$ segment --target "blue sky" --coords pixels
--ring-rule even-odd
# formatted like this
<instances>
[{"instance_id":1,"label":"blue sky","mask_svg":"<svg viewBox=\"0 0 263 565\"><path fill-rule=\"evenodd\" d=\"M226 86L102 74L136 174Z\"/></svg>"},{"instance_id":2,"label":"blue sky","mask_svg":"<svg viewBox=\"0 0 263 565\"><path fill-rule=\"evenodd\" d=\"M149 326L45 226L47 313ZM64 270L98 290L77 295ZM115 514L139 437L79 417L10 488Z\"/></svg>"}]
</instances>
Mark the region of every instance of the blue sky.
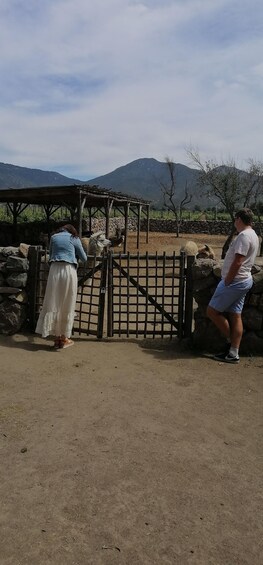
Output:
<instances>
[{"instance_id":1,"label":"blue sky","mask_svg":"<svg viewBox=\"0 0 263 565\"><path fill-rule=\"evenodd\" d=\"M68 176L84 180L107 173L137 158L150 157L163 161L167 155L177 162L192 166L185 150L190 147L197 150L203 160L211 158L219 162L233 158L239 166L246 168L248 158L263 161L262 141L263 131L263 0L125 0L20 0L0 0L0 131L0 161L26 167L57 171Z\"/></svg>"}]
</instances>

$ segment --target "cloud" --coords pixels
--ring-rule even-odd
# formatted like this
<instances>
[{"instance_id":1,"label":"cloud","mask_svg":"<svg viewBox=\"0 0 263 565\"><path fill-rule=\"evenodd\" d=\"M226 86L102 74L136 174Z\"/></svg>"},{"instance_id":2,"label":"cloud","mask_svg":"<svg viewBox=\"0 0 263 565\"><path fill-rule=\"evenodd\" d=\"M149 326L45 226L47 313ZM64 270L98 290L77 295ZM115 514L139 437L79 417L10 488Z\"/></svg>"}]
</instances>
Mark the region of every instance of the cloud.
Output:
<instances>
[{"instance_id":1,"label":"cloud","mask_svg":"<svg viewBox=\"0 0 263 565\"><path fill-rule=\"evenodd\" d=\"M178 162L187 163L185 148L191 144L198 147L204 158L231 154L241 162L248 157L262 159L262 62L263 42L261 25L263 13L260 0L244 0L242 6L235 0L112 0L91 2L86 0L26 0L2 0L0 7L1 88L0 97L0 125L2 134L0 160L18 165L54 170L79 178L87 179L110 171L139 157L154 157L162 161L167 153Z\"/></svg>"}]
</instances>

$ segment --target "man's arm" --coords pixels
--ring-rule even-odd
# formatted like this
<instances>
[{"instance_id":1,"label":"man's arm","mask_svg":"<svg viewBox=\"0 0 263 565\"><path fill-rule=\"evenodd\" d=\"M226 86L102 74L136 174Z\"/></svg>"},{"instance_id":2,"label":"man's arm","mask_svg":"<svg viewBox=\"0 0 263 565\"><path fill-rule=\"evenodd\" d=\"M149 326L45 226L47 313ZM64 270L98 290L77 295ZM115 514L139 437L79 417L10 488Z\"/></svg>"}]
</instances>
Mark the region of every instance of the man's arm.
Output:
<instances>
[{"instance_id":1,"label":"man's arm","mask_svg":"<svg viewBox=\"0 0 263 565\"><path fill-rule=\"evenodd\" d=\"M232 283L240 268L242 264L245 259L245 256L240 254L236 253L233 261L225 278L225 284L226 286Z\"/></svg>"}]
</instances>

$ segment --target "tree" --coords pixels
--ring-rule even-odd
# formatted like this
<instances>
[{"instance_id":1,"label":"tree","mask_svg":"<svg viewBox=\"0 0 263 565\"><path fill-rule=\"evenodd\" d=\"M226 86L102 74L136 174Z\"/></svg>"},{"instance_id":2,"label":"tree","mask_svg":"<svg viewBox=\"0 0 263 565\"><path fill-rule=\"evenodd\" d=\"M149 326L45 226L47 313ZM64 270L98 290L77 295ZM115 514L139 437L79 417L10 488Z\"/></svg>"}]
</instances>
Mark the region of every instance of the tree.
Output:
<instances>
[{"instance_id":1,"label":"tree","mask_svg":"<svg viewBox=\"0 0 263 565\"><path fill-rule=\"evenodd\" d=\"M167 156L165 159L167 165L169 176L169 182L167 183L159 180L162 192L164 205L167 210L172 212L176 222L176 237L179 237L180 231L180 226L182 219L182 213L184 206L190 203L193 195L189 191L187 182L186 180L184 191L184 195L182 199L178 201L177 194L177 188L175 164L172 159Z\"/></svg>"},{"instance_id":2,"label":"tree","mask_svg":"<svg viewBox=\"0 0 263 565\"><path fill-rule=\"evenodd\" d=\"M248 168L246 171L237 168L234 160L230 159L220 165L216 162L212 160L208 160L203 163L197 151L190 149L186 152L194 164L199 170L198 185L206 192L207 196L215 198L223 207L228 213L231 219L231 227L230 232L223 246L222 255L223 259L235 234L235 214L238 209L242 207L250 207L257 210L260 197L262 195L263 177L263 164L250 160Z\"/></svg>"},{"instance_id":3,"label":"tree","mask_svg":"<svg viewBox=\"0 0 263 565\"><path fill-rule=\"evenodd\" d=\"M259 230L259 235L261 240L260 249L260 256L263 256L263 222L262 218L263 212L263 163L259 161L256 161L250 158L249 163L249 167L250 173L256 180L256 181L252 197L251 208L256 216Z\"/></svg>"}]
</instances>

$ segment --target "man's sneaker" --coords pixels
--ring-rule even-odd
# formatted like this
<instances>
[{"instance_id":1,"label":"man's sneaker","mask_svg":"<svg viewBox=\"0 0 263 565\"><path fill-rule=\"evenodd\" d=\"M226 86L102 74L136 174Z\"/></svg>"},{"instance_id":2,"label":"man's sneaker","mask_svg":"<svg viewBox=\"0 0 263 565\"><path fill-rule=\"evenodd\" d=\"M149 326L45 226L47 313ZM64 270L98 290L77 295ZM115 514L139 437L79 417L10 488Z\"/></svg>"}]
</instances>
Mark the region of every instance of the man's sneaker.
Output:
<instances>
[{"instance_id":1,"label":"man's sneaker","mask_svg":"<svg viewBox=\"0 0 263 565\"><path fill-rule=\"evenodd\" d=\"M214 355L214 358L219 358L219 356L221 360L225 358L229 353L230 347L230 343L227 343L224 348L222 348L221 352L218 352L220 353Z\"/></svg>"},{"instance_id":2,"label":"man's sneaker","mask_svg":"<svg viewBox=\"0 0 263 565\"><path fill-rule=\"evenodd\" d=\"M223 352L225 353L218 354L214 356L214 359L218 361L235 364L239 363L240 359L239 360L239 356L233 356L229 353Z\"/></svg>"}]
</instances>

